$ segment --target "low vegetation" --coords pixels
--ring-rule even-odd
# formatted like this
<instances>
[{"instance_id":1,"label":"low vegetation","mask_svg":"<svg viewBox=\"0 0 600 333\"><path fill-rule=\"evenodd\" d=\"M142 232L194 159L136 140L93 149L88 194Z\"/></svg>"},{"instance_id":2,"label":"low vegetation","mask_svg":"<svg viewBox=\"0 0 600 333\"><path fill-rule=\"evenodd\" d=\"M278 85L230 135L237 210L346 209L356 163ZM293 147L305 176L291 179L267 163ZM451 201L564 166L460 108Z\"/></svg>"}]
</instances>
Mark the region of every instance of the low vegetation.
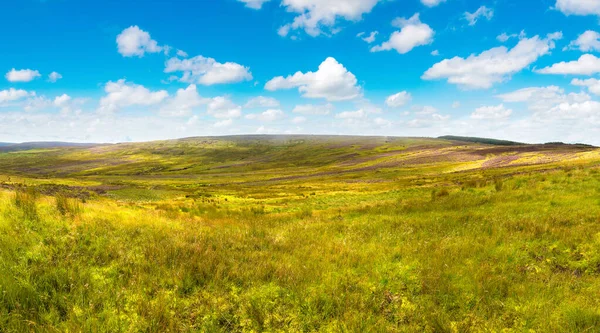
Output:
<instances>
[{"instance_id":1,"label":"low vegetation","mask_svg":"<svg viewBox=\"0 0 600 333\"><path fill-rule=\"evenodd\" d=\"M600 156L594 147L556 146L497 146L432 139L321 137L236 137L230 138L198 138L174 141L91 147L70 147L0 153L0 313L0 332L340 332L595 332L600 330L600 236Z\"/></svg>"}]
</instances>

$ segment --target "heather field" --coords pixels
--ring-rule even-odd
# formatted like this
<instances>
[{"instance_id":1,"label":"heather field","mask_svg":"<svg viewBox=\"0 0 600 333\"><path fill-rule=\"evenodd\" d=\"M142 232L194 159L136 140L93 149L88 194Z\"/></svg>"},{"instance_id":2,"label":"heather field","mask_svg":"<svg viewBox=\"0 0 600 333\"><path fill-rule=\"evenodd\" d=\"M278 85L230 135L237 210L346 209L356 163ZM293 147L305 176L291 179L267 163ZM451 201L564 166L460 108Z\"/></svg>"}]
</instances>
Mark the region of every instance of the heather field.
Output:
<instances>
[{"instance_id":1,"label":"heather field","mask_svg":"<svg viewBox=\"0 0 600 333\"><path fill-rule=\"evenodd\" d=\"M129 144L76 146L0 146L0 332L599 332L600 324L600 150L590 146L554 144L528 145L476 140L377 137L311 136L241 136L196 138Z\"/></svg>"}]
</instances>

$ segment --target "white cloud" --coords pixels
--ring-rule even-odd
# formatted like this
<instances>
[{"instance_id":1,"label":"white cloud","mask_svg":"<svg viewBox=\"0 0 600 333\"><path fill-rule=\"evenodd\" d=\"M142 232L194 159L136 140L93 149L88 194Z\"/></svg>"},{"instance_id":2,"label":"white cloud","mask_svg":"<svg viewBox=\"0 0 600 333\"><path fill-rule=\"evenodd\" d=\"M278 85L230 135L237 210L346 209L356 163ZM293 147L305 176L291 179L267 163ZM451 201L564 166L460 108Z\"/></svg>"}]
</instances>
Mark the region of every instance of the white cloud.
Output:
<instances>
[{"instance_id":1,"label":"white cloud","mask_svg":"<svg viewBox=\"0 0 600 333\"><path fill-rule=\"evenodd\" d=\"M412 97L411 94L406 91L403 91L396 94L389 96L386 100L386 104L387 106L396 108L401 107L407 104L411 101Z\"/></svg>"},{"instance_id":2,"label":"white cloud","mask_svg":"<svg viewBox=\"0 0 600 333\"><path fill-rule=\"evenodd\" d=\"M340 19L351 21L358 21L362 19L363 14L369 13L377 3L385 0L282 0L281 5L285 7L288 12L297 14L293 21L279 28L278 33L282 36L287 36L291 31L300 29L305 31L309 35L314 37L322 34L333 33L340 31L336 26Z\"/></svg>"},{"instance_id":3,"label":"white cloud","mask_svg":"<svg viewBox=\"0 0 600 333\"><path fill-rule=\"evenodd\" d=\"M508 103L516 103L520 102L527 103L530 111L537 112L543 112L548 110L559 104L565 103L569 104L574 103L580 103L588 101L592 98L584 93L572 93L566 94L564 90L557 86L549 86L545 87L532 87L520 89L506 94L497 95L497 97Z\"/></svg>"},{"instance_id":4,"label":"white cloud","mask_svg":"<svg viewBox=\"0 0 600 333\"><path fill-rule=\"evenodd\" d=\"M56 72L53 72L48 75L48 81L52 83L54 83L58 81L58 80L63 78L63 77L60 73Z\"/></svg>"},{"instance_id":5,"label":"white cloud","mask_svg":"<svg viewBox=\"0 0 600 333\"><path fill-rule=\"evenodd\" d=\"M526 34L524 30L523 30L518 34L511 34L503 33L497 36L496 39L501 42L503 43L507 41L512 38L517 38L522 39L526 38Z\"/></svg>"},{"instance_id":6,"label":"white cloud","mask_svg":"<svg viewBox=\"0 0 600 333\"><path fill-rule=\"evenodd\" d=\"M212 99L209 103L207 107L208 114L216 118L237 118L241 116L242 110L241 106L237 105L227 98L220 96Z\"/></svg>"},{"instance_id":7,"label":"white cloud","mask_svg":"<svg viewBox=\"0 0 600 333\"><path fill-rule=\"evenodd\" d=\"M292 119L292 123L295 124L300 124L306 122L306 117L301 116L297 116Z\"/></svg>"},{"instance_id":8,"label":"white cloud","mask_svg":"<svg viewBox=\"0 0 600 333\"><path fill-rule=\"evenodd\" d=\"M250 114L246 115L245 119L257 120L269 122L274 121L280 119L284 117L284 113L282 110L274 109L270 109L261 113L255 114Z\"/></svg>"},{"instance_id":9,"label":"white cloud","mask_svg":"<svg viewBox=\"0 0 600 333\"><path fill-rule=\"evenodd\" d=\"M357 37L361 38L364 41L370 44L374 42L379 32L377 31L373 31L366 37L361 37L364 36L364 32L358 34Z\"/></svg>"},{"instance_id":10,"label":"white cloud","mask_svg":"<svg viewBox=\"0 0 600 333\"><path fill-rule=\"evenodd\" d=\"M356 111L347 111L336 114L335 117L341 119L357 119L366 118L367 114L366 110L360 109Z\"/></svg>"},{"instance_id":11,"label":"white cloud","mask_svg":"<svg viewBox=\"0 0 600 333\"><path fill-rule=\"evenodd\" d=\"M10 82L29 82L41 76L41 75L38 70L25 69L21 70L17 70L13 67L5 76L6 79Z\"/></svg>"},{"instance_id":12,"label":"white cloud","mask_svg":"<svg viewBox=\"0 0 600 333\"><path fill-rule=\"evenodd\" d=\"M600 59L590 54L583 54L579 59L575 61L565 62L560 62L548 67L537 70L535 72L543 74L556 74L565 75L569 74L576 75L591 75L596 73L600 73Z\"/></svg>"},{"instance_id":13,"label":"white cloud","mask_svg":"<svg viewBox=\"0 0 600 333\"><path fill-rule=\"evenodd\" d=\"M334 58L330 57L320 64L318 71L304 73L300 72L284 77L280 76L272 79L266 83L265 89L272 91L284 89L298 88L300 93L307 98L323 98L329 101L341 101L354 99L362 95L361 88L357 86L357 78Z\"/></svg>"},{"instance_id":14,"label":"white cloud","mask_svg":"<svg viewBox=\"0 0 600 333\"><path fill-rule=\"evenodd\" d=\"M430 53L432 56L438 56L440 55L439 50L435 50Z\"/></svg>"},{"instance_id":15,"label":"white cloud","mask_svg":"<svg viewBox=\"0 0 600 333\"><path fill-rule=\"evenodd\" d=\"M421 0L421 3L428 7L433 7L439 5L441 3L447 1L445 0Z\"/></svg>"},{"instance_id":16,"label":"white cloud","mask_svg":"<svg viewBox=\"0 0 600 333\"><path fill-rule=\"evenodd\" d=\"M596 95L600 95L600 80L592 78L592 79L583 80L577 79L572 80L571 84L577 86L587 87L589 92L594 94Z\"/></svg>"},{"instance_id":17,"label":"white cloud","mask_svg":"<svg viewBox=\"0 0 600 333\"><path fill-rule=\"evenodd\" d=\"M245 106L247 108L276 108L280 106L280 102L277 99L269 97L260 96L253 98L248 101Z\"/></svg>"},{"instance_id":18,"label":"white cloud","mask_svg":"<svg viewBox=\"0 0 600 333\"><path fill-rule=\"evenodd\" d=\"M374 124L380 127L384 128L392 126L392 122L386 119L378 117L374 119Z\"/></svg>"},{"instance_id":19,"label":"white cloud","mask_svg":"<svg viewBox=\"0 0 600 333\"><path fill-rule=\"evenodd\" d=\"M450 115L443 115L436 113L431 114L427 114L411 120L407 122L407 125L412 128L423 128L430 127L444 123L450 119Z\"/></svg>"},{"instance_id":20,"label":"white cloud","mask_svg":"<svg viewBox=\"0 0 600 333\"><path fill-rule=\"evenodd\" d=\"M515 35L509 35L505 33L502 33L496 37L497 40L501 42L505 42L509 40L511 38L517 36Z\"/></svg>"},{"instance_id":21,"label":"white cloud","mask_svg":"<svg viewBox=\"0 0 600 333\"><path fill-rule=\"evenodd\" d=\"M221 121L216 122L213 126L217 128L226 127L228 127L232 125L233 123L233 119L229 118Z\"/></svg>"},{"instance_id":22,"label":"white cloud","mask_svg":"<svg viewBox=\"0 0 600 333\"><path fill-rule=\"evenodd\" d=\"M480 18L484 18L488 20L488 21L492 19L494 14L493 10L484 6L479 7L474 13L465 12L464 15L464 19L468 21L470 26L472 26L476 24L479 19Z\"/></svg>"},{"instance_id":23,"label":"white cloud","mask_svg":"<svg viewBox=\"0 0 600 333\"><path fill-rule=\"evenodd\" d=\"M60 96L57 96L54 100L53 104L58 107L63 107L67 105L71 100L72 99L69 95L65 94L64 94Z\"/></svg>"},{"instance_id":24,"label":"white cloud","mask_svg":"<svg viewBox=\"0 0 600 333\"><path fill-rule=\"evenodd\" d=\"M557 0L556 3L555 8L562 12L566 15L596 15L600 16L600 3L596 0Z\"/></svg>"},{"instance_id":25,"label":"white cloud","mask_svg":"<svg viewBox=\"0 0 600 333\"><path fill-rule=\"evenodd\" d=\"M23 90L19 89L19 90L12 88L9 89L0 91L0 105L5 103L7 102L11 102L16 101L29 96L35 96L35 92L30 92Z\"/></svg>"},{"instance_id":26,"label":"white cloud","mask_svg":"<svg viewBox=\"0 0 600 333\"><path fill-rule=\"evenodd\" d=\"M424 80L446 79L449 83L458 85L465 88L477 89L490 88L493 84L508 80L514 74L522 70L536 61L541 56L548 54L555 46L554 40L558 39L562 37L561 32L548 35L547 39L541 39L538 35L528 39L527 38L520 40L518 44L510 50L503 46L498 47L485 51L478 55L473 54L466 58L456 57L450 59L446 59L436 64L426 71L422 77Z\"/></svg>"},{"instance_id":27,"label":"white cloud","mask_svg":"<svg viewBox=\"0 0 600 333\"><path fill-rule=\"evenodd\" d=\"M271 0L238 0L238 1L243 3L247 6L246 7L254 9L261 9L263 4L270 1Z\"/></svg>"},{"instance_id":28,"label":"white cloud","mask_svg":"<svg viewBox=\"0 0 600 333\"><path fill-rule=\"evenodd\" d=\"M452 104L452 108L455 109L459 108L461 105L462 104L458 101L454 101Z\"/></svg>"},{"instance_id":29,"label":"white cloud","mask_svg":"<svg viewBox=\"0 0 600 333\"><path fill-rule=\"evenodd\" d=\"M171 98L160 108L159 113L164 116L179 117L190 116L194 109L201 105L209 103L211 99L201 97L197 91L196 85L192 84L184 89L178 89L174 97Z\"/></svg>"},{"instance_id":30,"label":"white cloud","mask_svg":"<svg viewBox=\"0 0 600 333\"><path fill-rule=\"evenodd\" d=\"M182 57L186 58L188 57L188 53L182 50L177 50L176 55Z\"/></svg>"},{"instance_id":31,"label":"white cloud","mask_svg":"<svg viewBox=\"0 0 600 333\"><path fill-rule=\"evenodd\" d=\"M392 24L402 30L393 32L388 41L385 42L380 45L371 48L371 52L385 51L395 49L398 53L403 54L410 52L414 48L419 46L431 44L435 33L428 25L421 22L418 13L408 19L402 18L396 18Z\"/></svg>"},{"instance_id":32,"label":"white cloud","mask_svg":"<svg viewBox=\"0 0 600 333\"><path fill-rule=\"evenodd\" d=\"M138 105L146 106L159 104L168 97L167 91L163 90L153 92L141 85L126 82L123 78L115 82L109 81L105 86L105 92L108 94L100 100L100 106L98 111L102 113L112 113L122 107Z\"/></svg>"},{"instance_id":33,"label":"white cloud","mask_svg":"<svg viewBox=\"0 0 600 333\"><path fill-rule=\"evenodd\" d=\"M146 53L157 53L163 51L163 47L158 45L157 41L153 40L148 32L142 30L137 26L132 26L125 29L117 36L116 40L118 48L118 52L125 57L134 57L132 56L142 57Z\"/></svg>"},{"instance_id":34,"label":"white cloud","mask_svg":"<svg viewBox=\"0 0 600 333\"><path fill-rule=\"evenodd\" d=\"M572 41L566 49L578 49L583 52L600 51L600 33L594 31L588 30L581 34L576 40Z\"/></svg>"},{"instance_id":35,"label":"white cloud","mask_svg":"<svg viewBox=\"0 0 600 333\"><path fill-rule=\"evenodd\" d=\"M511 116L514 110L505 108L504 104L501 104L497 106L485 106L477 108L471 115L471 118L483 120L483 119L494 120L505 119Z\"/></svg>"},{"instance_id":36,"label":"white cloud","mask_svg":"<svg viewBox=\"0 0 600 333\"><path fill-rule=\"evenodd\" d=\"M330 104L318 105L308 104L302 105L298 105L294 108L292 112L297 113L308 115L326 115L330 113L335 109L335 105L328 103Z\"/></svg>"},{"instance_id":37,"label":"white cloud","mask_svg":"<svg viewBox=\"0 0 600 333\"><path fill-rule=\"evenodd\" d=\"M190 83L196 83L204 85L209 85L231 83L251 80L253 78L249 68L233 62L219 63L214 59L201 56L197 56L189 59L180 59L175 57L168 60L166 64L165 73L184 72L179 81Z\"/></svg>"},{"instance_id":38,"label":"white cloud","mask_svg":"<svg viewBox=\"0 0 600 333\"><path fill-rule=\"evenodd\" d=\"M413 106L411 109L418 115L428 115L437 113L438 111L435 107L426 105L427 106Z\"/></svg>"},{"instance_id":39,"label":"white cloud","mask_svg":"<svg viewBox=\"0 0 600 333\"><path fill-rule=\"evenodd\" d=\"M600 122L600 102L594 101L586 101L579 103L562 103L554 107L544 114L544 116L550 116L555 117L559 119L571 119L584 120L591 121L597 124Z\"/></svg>"}]
</instances>

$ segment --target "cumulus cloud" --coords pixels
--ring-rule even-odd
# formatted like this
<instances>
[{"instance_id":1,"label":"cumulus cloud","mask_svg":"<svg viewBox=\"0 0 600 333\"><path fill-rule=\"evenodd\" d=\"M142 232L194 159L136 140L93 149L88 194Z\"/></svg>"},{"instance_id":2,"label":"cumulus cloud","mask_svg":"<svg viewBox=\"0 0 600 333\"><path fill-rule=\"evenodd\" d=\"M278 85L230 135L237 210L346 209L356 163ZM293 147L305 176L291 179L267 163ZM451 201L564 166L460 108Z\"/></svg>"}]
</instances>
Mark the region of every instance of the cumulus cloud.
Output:
<instances>
[{"instance_id":1,"label":"cumulus cloud","mask_svg":"<svg viewBox=\"0 0 600 333\"><path fill-rule=\"evenodd\" d=\"M407 122L407 125L412 128L423 128L430 127L441 124L446 122L450 119L450 115L442 115L438 113L434 113L430 114L423 114L418 117Z\"/></svg>"},{"instance_id":2,"label":"cumulus cloud","mask_svg":"<svg viewBox=\"0 0 600 333\"><path fill-rule=\"evenodd\" d=\"M434 7L440 4L441 3L447 1L445 0L421 0L421 3L428 7Z\"/></svg>"},{"instance_id":3,"label":"cumulus cloud","mask_svg":"<svg viewBox=\"0 0 600 333\"><path fill-rule=\"evenodd\" d=\"M554 118L563 119L587 120L597 124L600 122L600 118L598 114L598 110L600 110L600 102L590 100L590 101L571 103L567 103L567 102L557 105L546 112L543 116L550 116Z\"/></svg>"},{"instance_id":4,"label":"cumulus cloud","mask_svg":"<svg viewBox=\"0 0 600 333\"><path fill-rule=\"evenodd\" d=\"M486 120L497 120L509 118L513 111L514 110L505 108L504 104L501 104L497 106L485 106L477 108L471 115L471 118L475 119Z\"/></svg>"},{"instance_id":5,"label":"cumulus cloud","mask_svg":"<svg viewBox=\"0 0 600 333\"><path fill-rule=\"evenodd\" d=\"M179 80L183 82L200 84L205 85L232 83L251 80L253 78L249 68L233 62L219 63L214 59L201 56L197 56L189 59L180 59L176 57L169 59L166 64L165 73L183 72L183 75Z\"/></svg>"},{"instance_id":6,"label":"cumulus cloud","mask_svg":"<svg viewBox=\"0 0 600 333\"><path fill-rule=\"evenodd\" d=\"M307 118L302 116L297 116L292 119L292 123L295 124L300 124L306 122Z\"/></svg>"},{"instance_id":7,"label":"cumulus cloud","mask_svg":"<svg viewBox=\"0 0 600 333\"><path fill-rule=\"evenodd\" d=\"M29 82L41 76L41 75L38 70L25 69L21 70L17 70L13 68L8 72L6 73L5 78L10 82Z\"/></svg>"},{"instance_id":8,"label":"cumulus cloud","mask_svg":"<svg viewBox=\"0 0 600 333\"><path fill-rule=\"evenodd\" d=\"M56 72L53 72L48 75L48 81L52 83L54 83L58 81L58 80L63 78L63 77L60 73Z\"/></svg>"},{"instance_id":9,"label":"cumulus cloud","mask_svg":"<svg viewBox=\"0 0 600 333\"><path fill-rule=\"evenodd\" d=\"M577 79L572 80L571 84L577 86L587 87L588 91L596 95L600 95L600 80L592 78L592 79L583 80Z\"/></svg>"},{"instance_id":10,"label":"cumulus cloud","mask_svg":"<svg viewBox=\"0 0 600 333\"><path fill-rule=\"evenodd\" d=\"M53 104L58 107L63 107L67 105L71 100L72 99L69 95L65 94L64 94L60 96L57 96L54 100Z\"/></svg>"},{"instance_id":11,"label":"cumulus cloud","mask_svg":"<svg viewBox=\"0 0 600 333\"><path fill-rule=\"evenodd\" d=\"M238 0L238 1L243 3L247 6L246 7L254 9L261 9L263 4L270 1L271 0Z\"/></svg>"},{"instance_id":12,"label":"cumulus cloud","mask_svg":"<svg viewBox=\"0 0 600 333\"><path fill-rule=\"evenodd\" d=\"M411 101L412 97L411 94L406 91L403 91L390 96L386 99L386 105L390 107L396 108L401 107L407 104Z\"/></svg>"},{"instance_id":13,"label":"cumulus cloud","mask_svg":"<svg viewBox=\"0 0 600 333\"><path fill-rule=\"evenodd\" d=\"M510 50L503 46L497 47L483 52L477 55L473 54L466 58L456 57L450 59L446 59L436 64L427 70L422 77L424 80L446 79L449 83L458 85L465 88L476 89L490 88L493 84L508 80L511 76L527 67L536 61L540 57L549 53L555 46L554 40L562 38L562 33L554 33L543 39L537 36L520 40L518 44Z\"/></svg>"},{"instance_id":14,"label":"cumulus cloud","mask_svg":"<svg viewBox=\"0 0 600 333\"><path fill-rule=\"evenodd\" d=\"M566 103L568 104L585 102L591 100L590 96L584 93L572 93L566 94L564 90L557 86L548 86L546 87L530 87L521 89L505 94L497 95L497 97L508 103L519 103L517 102L527 103L530 111L537 112L543 112L548 110L559 104Z\"/></svg>"},{"instance_id":15,"label":"cumulus cloud","mask_svg":"<svg viewBox=\"0 0 600 333\"><path fill-rule=\"evenodd\" d=\"M357 21L361 20L363 15L370 12L378 2L385 0L282 0L281 4L289 12L297 14L293 21L279 28L278 33L282 36L287 36L291 31L298 30L303 30L309 35L314 37L323 34L338 32L337 24L341 19L349 21Z\"/></svg>"},{"instance_id":16,"label":"cumulus cloud","mask_svg":"<svg viewBox=\"0 0 600 333\"><path fill-rule=\"evenodd\" d=\"M579 59L575 61L565 62L560 62L536 71L537 73L544 74L556 74L565 75L569 74L574 75L591 75L596 73L600 73L600 59L593 55L589 54L583 54Z\"/></svg>"},{"instance_id":17,"label":"cumulus cloud","mask_svg":"<svg viewBox=\"0 0 600 333\"><path fill-rule=\"evenodd\" d=\"M433 41L434 32L428 25L421 22L418 13L408 19L404 18L397 18L393 21L392 25L401 29L402 30L393 32L388 41L385 42L380 45L371 48L371 52L385 51L395 49L399 54L404 54L409 52L416 47L431 44Z\"/></svg>"},{"instance_id":18,"label":"cumulus cloud","mask_svg":"<svg viewBox=\"0 0 600 333\"><path fill-rule=\"evenodd\" d=\"M158 113L164 116L179 117L190 116L193 110L201 105L209 103L211 99L201 97L198 92L196 85L192 84L186 88L178 89L174 97L170 98L160 109Z\"/></svg>"},{"instance_id":19,"label":"cumulus cloud","mask_svg":"<svg viewBox=\"0 0 600 333\"><path fill-rule=\"evenodd\" d=\"M157 41L153 40L148 32L142 30L137 26L132 26L125 29L117 36L116 40L119 53L125 57L134 57L132 56L142 57L146 53L157 53L163 51L163 47L158 45Z\"/></svg>"},{"instance_id":20,"label":"cumulus cloud","mask_svg":"<svg viewBox=\"0 0 600 333\"><path fill-rule=\"evenodd\" d=\"M12 102L31 96L35 96L35 92L30 92L23 90L19 89L19 90L12 88L9 89L0 91L0 105L1 105L8 102Z\"/></svg>"},{"instance_id":21,"label":"cumulus cloud","mask_svg":"<svg viewBox=\"0 0 600 333\"><path fill-rule=\"evenodd\" d=\"M600 51L600 33L594 31L588 30L581 34L576 40L572 41L566 49L578 49L583 52Z\"/></svg>"},{"instance_id":22,"label":"cumulus cloud","mask_svg":"<svg viewBox=\"0 0 600 333\"><path fill-rule=\"evenodd\" d=\"M233 123L233 119L229 118L224 120L215 122L213 126L217 128L228 127L232 125Z\"/></svg>"},{"instance_id":23,"label":"cumulus cloud","mask_svg":"<svg viewBox=\"0 0 600 333\"><path fill-rule=\"evenodd\" d=\"M336 114L335 117L341 119L355 119L366 118L367 116L367 112L362 109L358 109L360 110L352 111L347 111Z\"/></svg>"},{"instance_id":24,"label":"cumulus cloud","mask_svg":"<svg viewBox=\"0 0 600 333\"><path fill-rule=\"evenodd\" d=\"M207 110L208 114L216 118L237 118L241 116L242 112L242 107L234 103L226 97L219 96L214 98L208 103Z\"/></svg>"},{"instance_id":25,"label":"cumulus cloud","mask_svg":"<svg viewBox=\"0 0 600 333\"><path fill-rule=\"evenodd\" d=\"M379 127L384 128L391 127L393 123L390 121L386 119L380 117L373 119L374 124Z\"/></svg>"},{"instance_id":26,"label":"cumulus cloud","mask_svg":"<svg viewBox=\"0 0 600 333\"><path fill-rule=\"evenodd\" d=\"M245 106L247 108L276 108L280 106L280 102L277 99L269 97L260 96L253 98L248 101Z\"/></svg>"},{"instance_id":27,"label":"cumulus cloud","mask_svg":"<svg viewBox=\"0 0 600 333\"><path fill-rule=\"evenodd\" d=\"M246 115L245 119L258 120L268 122L270 122L283 118L285 115L283 111L278 109L270 109L260 113L254 114L250 114Z\"/></svg>"},{"instance_id":28,"label":"cumulus cloud","mask_svg":"<svg viewBox=\"0 0 600 333\"><path fill-rule=\"evenodd\" d=\"M100 105L98 111L102 113L111 113L118 110L123 107L138 105L146 106L159 104L165 100L168 96L167 91L163 90L153 92L141 85L127 82L123 79L116 82L111 81L106 84L104 89L107 95L100 99Z\"/></svg>"},{"instance_id":29,"label":"cumulus cloud","mask_svg":"<svg viewBox=\"0 0 600 333\"><path fill-rule=\"evenodd\" d=\"M427 105L425 106L413 106L411 109L418 115L426 115L438 113L438 111L435 107Z\"/></svg>"},{"instance_id":30,"label":"cumulus cloud","mask_svg":"<svg viewBox=\"0 0 600 333\"><path fill-rule=\"evenodd\" d=\"M307 115L326 115L332 112L335 108L336 107L332 104L328 103L329 104L320 105L308 104L302 105L298 105L294 108L292 112Z\"/></svg>"},{"instance_id":31,"label":"cumulus cloud","mask_svg":"<svg viewBox=\"0 0 600 333\"><path fill-rule=\"evenodd\" d=\"M467 23L471 26L475 25L480 18L484 18L488 20L488 21L492 19L494 14L493 10L485 6L481 6L473 13L465 12L464 15L464 19L469 22Z\"/></svg>"},{"instance_id":32,"label":"cumulus cloud","mask_svg":"<svg viewBox=\"0 0 600 333\"><path fill-rule=\"evenodd\" d=\"M270 91L297 88L302 95L307 98L323 98L329 101L341 101L354 99L362 95L361 88L357 85L357 81L356 77L334 58L330 57L321 63L317 72L310 72L304 73L300 72L284 77L280 76L272 79L266 83L265 88Z\"/></svg>"},{"instance_id":33,"label":"cumulus cloud","mask_svg":"<svg viewBox=\"0 0 600 333\"><path fill-rule=\"evenodd\" d=\"M555 6L556 9L562 12L566 15L595 15L600 16L600 2L593 0L557 0Z\"/></svg>"}]
</instances>

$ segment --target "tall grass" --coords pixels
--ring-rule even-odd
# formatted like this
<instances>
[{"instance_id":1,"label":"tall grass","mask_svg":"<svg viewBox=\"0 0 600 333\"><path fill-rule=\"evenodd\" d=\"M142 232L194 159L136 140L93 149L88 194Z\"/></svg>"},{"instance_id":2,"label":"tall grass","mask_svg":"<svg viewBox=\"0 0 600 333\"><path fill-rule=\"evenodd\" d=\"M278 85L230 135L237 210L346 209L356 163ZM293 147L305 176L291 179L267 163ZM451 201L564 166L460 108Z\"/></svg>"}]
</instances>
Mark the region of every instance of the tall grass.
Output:
<instances>
[{"instance_id":1,"label":"tall grass","mask_svg":"<svg viewBox=\"0 0 600 333\"><path fill-rule=\"evenodd\" d=\"M26 188L21 188L14 192L13 199L12 201L15 207L23 213L24 218L31 220L36 220L38 217L37 204L37 200L39 195L33 187L24 187Z\"/></svg>"},{"instance_id":2,"label":"tall grass","mask_svg":"<svg viewBox=\"0 0 600 333\"><path fill-rule=\"evenodd\" d=\"M72 216L70 217L76 216L80 214L82 210L82 206L80 202L76 199L68 197L65 193L57 193L54 198L55 202L55 206L58 212L63 216Z\"/></svg>"}]
</instances>

